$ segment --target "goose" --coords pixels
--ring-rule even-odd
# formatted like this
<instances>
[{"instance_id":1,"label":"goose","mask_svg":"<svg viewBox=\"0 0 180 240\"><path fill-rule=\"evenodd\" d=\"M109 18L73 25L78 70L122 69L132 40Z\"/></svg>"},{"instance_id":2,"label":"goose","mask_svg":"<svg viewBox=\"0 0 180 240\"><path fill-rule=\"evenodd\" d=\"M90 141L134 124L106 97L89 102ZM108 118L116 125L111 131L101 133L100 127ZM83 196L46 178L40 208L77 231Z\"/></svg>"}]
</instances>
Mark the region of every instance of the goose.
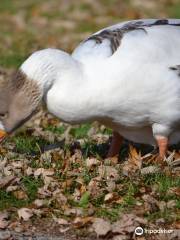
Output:
<instances>
[{"instance_id":1,"label":"goose","mask_svg":"<svg viewBox=\"0 0 180 240\"><path fill-rule=\"evenodd\" d=\"M108 153L109 157L117 155L119 151L123 138L139 143L148 144L159 147L159 157L164 159L169 144L174 144L180 141L180 19L140 19L119 23L101 30L95 33L80 43L71 55L61 50L50 48L36 51L25 60L12 78L2 84L0 88L0 137L1 141L27 121L35 114L41 102L44 101L49 112L57 117L62 121L72 124L78 124L86 122L98 121L113 130L112 142Z\"/></svg>"}]
</instances>

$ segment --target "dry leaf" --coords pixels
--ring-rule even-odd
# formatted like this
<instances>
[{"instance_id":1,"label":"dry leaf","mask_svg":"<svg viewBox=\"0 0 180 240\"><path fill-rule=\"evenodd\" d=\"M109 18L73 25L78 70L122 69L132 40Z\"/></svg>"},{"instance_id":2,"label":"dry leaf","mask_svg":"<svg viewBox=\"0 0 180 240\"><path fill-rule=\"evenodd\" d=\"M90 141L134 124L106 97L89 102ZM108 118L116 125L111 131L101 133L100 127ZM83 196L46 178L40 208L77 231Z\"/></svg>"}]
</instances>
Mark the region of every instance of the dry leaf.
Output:
<instances>
[{"instance_id":1,"label":"dry leaf","mask_svg":"<svg viewBox=\"0 0 180 240\"><path fill-rule=\"evenodd\" d=\"M113 193L109 193L105 195L104 202L109 203L110 202L117 201L119 198L118 194L114 192Z\"/></svg>"},{"instance_id":2,"label":"dry leaf","mask_svg":"<svg viewBox=\"0 0 180 240\"><path fill-rule=\"evenodd\" d=\"M100 193L100 189L99 182L97 179L98 178L95 178L91 179L91 180L88 185L88 188L87 188L91 195L93 197L97 196L97 193Z\"/></svg>"},{"instance_id":3,"label":"dry leaf","mask_svg":"<svg viewBox=\"0 0 180 240\"><path fill-rule=\"evenodd\" d=\"M18 188L17 184L16 186L10 186L12 185L8 186L6 189L6 192L12 192L17 190Z\"/></svg>"},{"instance_id":4,"label":"dry leaf","mask_svg":"<svg viewBox=\"0 0 180 240\"><path fill-rule=\"evenodd\" d=\"M41 207L45 205L46 204L46 200L44 199L36 199L36 201L35 199L33 203L38 207Z\"/></svg>"},{"instance_id":5,"label":"dry leaf","mask_svg":"<svg viewBox=\"0 0 180 240\"><path fill-rule=\"evenodd\" d=\"M117 181L119 178L119 174L116 168L115 168L111 166L105 166L101 165L98 169L100 177L103 178L105 178L107 180L112 180Z\"/></svg>"},{"instance_id":6,"label":"dry leaf","mask_svg":"<svg viewBox=\"0 0 180 240\"><path fill-rule=\"evenodd\" d=\"M64 211L64 215L69 216L82 216L83 214L83 210L79 208L69 208L71 209L67 209Z\"/></svg>"},{"instance_id":7,"label":"dry leaf","mask_svg":"<svg viewBox=\"0 0 180 240\"><path fill-rule=\"evenodd\" d=\"M158 205L159 203L155 198L148 194L146 194L142 196L142 199L146 202L144 203L145 205L146 211L153 212L157 211L158 209Z\"/></svg>"},{"instance_id":8,"label":"dry leaf","mask_svg":"<svg viewBox=\"0 0 180 240\"><path fill-rule=\"evenodd\" d=\"M60 218L56 218L54 215L53 217L54 221L60 225L69 225L69 223L66 219Z\"/></svg>"},{"instance_id":9,"label":"dry leaf","mask_svg":"<svg viewBox=\"0 0 180 240\"><path fill-rule=\"evenodd\" d=\"M95 158L87 158L86 161L86 166L90 169L95 166L96 166L101 162Z\"/></svg>"},{"instance_id":10,"label":"dry leaf","mask_svg":"<svg viewBox=\"0 0 180 240\"><path fill-rule=\"evenodd\" d=\"M8 226L9 222L8 220L7 222L8 216L9 215L5 212L0 212L0 229L4 229Z\"/></svg>"},{"instance_id":11,"label":"dry leaf","mask_svg":"<svg viewBox=\"0 0 180 240\"><path fill-rule=\"evenodd\" d=\"M141 153L137 153L136 149L131 146L130 147L130 151L128 159L125 163L123 167L123 174L126 176L131 175L137 171L141 169L142 165L142 158Z\"/></svg>"},{"instance_id":12,"label":"dry leaf","mask_svg":"<svg viewBox=\"0 0 180 240\"><path fill-rule=\"evenodd\" d=\"M22 208L18 210L18 214L19 218L25 220L23 221L27 221L33 216L33 212L32 209L24 208Z\"/></svg>"},{"instance_id":13,"label":"dry leaf","mask_svg":"<svg viewBox=\"0 0 180 240\"><path fill-rule=\"evenodd\" d=\"M147 224L147 221L145 219L135 216L137 215L131 214L124 214L120 220L112 224L112 231L113 233L117 233L124 234L124 235L128 233L133 233L136 227L138 226Z\"/></svg>"},{"instance_id":14,"label":"dry leaf","mask_svg":"<svg viewBox=\"0 0 180 240\"><path fill-rule=\"evenodd\" d=\"M116 235L118 236L114 236L112 240L129 240L129 237L128 236L120 235ZM138 238L138 240L139 240L139 239Z\"/></svg>"},{"instance_id":15,"label":"dry leaf","mask_svg":"<svg viewBox=\"0 0 180 240\"><path fill-rule=\"evenodd\" d=\"M76 217L73 222L73 225L77 228L79 228L86 225L87 224L92 223L92 222L94 218L92 217Z\"/></svg>"},{"instance_id":16,"label":"dry leaf","mask_svg":"<svg viewBox=\"0 0 180 240\"><path fill-rule=\"evenodd\" d=\"M23 191L21 190L17 190L19 191L14 191L13 194L17 199L21 200L25 199L24 200L28 199L28 198L27 194Z\"/></svg>"},{"instance_id":17,"label":"dry leaf","mask_svg":"<svg viewBox=\"0 0 180 240\"><path fill-rule=\"evenodd\" d=\"M66 196L61 193L61 190L57 189L57 190L53 192L53 199L54 199L61 205L65 205L67 203L67 199Z\"/></svg>"},{"instance_id":18,"label":"dry leaf","mask_svg":"<svg viewBox=\"0 0 180 240\"><path fill-rule=\"evenodd\" d=\"M48 190L46 185L38 189L38 194L39 194L41 198L51 197L52 196L52 192Z\"/></svg>"},{"instance_id":19,"label":"dry leaf","mask_svg":"<svg viewBox=\"0 0 180 240\"><path fill-rule=\"evenodd\" d=\"M105 236L110 230L111 232L111 226L110 222L105 220L101 218L96 218L92 226L98 237L99 236Z\"/></svg>"},{"instance_id":20,"label":"dry leaf","mask_svg":"<svg viewBox=\"0 0 180 240\"><path fill-rule=\"evenodd\" d=\"M176 200L171 200L167 202L167 208L170 209L176 207L177 203L176 205Z\"/></svg>"},{"instance_id":21,"label":"dry leaf","mask_svg":"<svg viewBox=\"0 0 180 240\"><path fill-rule=\"evenodd\" d=\"M5 176L7 177L2 177L4 178L0 179L0 189L4 188L8 186L12 183L12 180L13 182L16 177L14 176Z\"/></svg>"},{"instance_id":22,"label":"dry leaf","mask_svg":"<svg viewBox=\"0 0 180 240\"><path fill-rule=\"evenodd\" d=\"M26 175L29 176L33 175L33 169L30 167L29 166L26 170Z\"/></svg>"}]
</instances>

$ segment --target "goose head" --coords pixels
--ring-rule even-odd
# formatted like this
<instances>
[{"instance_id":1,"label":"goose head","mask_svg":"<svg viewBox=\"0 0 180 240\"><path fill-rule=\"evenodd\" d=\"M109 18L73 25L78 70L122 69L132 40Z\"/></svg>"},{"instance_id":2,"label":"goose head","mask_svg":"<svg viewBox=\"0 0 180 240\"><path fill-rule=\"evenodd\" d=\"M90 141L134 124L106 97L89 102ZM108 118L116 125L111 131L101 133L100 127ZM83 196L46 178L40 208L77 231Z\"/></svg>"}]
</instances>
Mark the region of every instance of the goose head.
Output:
<instances>
[{"instance_id":1,"label":"goose head","mask_svg":"<svg viewBox=\"0 0 180 240\"><path fill-rule=\"evenodd\" d=\"M38 108L40 100L40 91L37 83L28 78L21 70L18 70L11 79L3 82L3 84L0 84L0 142L9 134L13 132L29 119L35 114Z\"/></svg>"},{"instance_id":2,"label":"goose head","mask_svg":"<svg viewBox=\"0 0 180 240\"><path fill-rule=\"evenodd\" d=\"M60 50L54 49L43 49L35 52L28 57L22 64L19 69L14 76L3 84L2 85L0 81L0 141L8 134L13 132L31 118L32 116L38 109L42 99L46 100L48 92L51 88L58 77L63 75L63 70L66 74L69 72L69 68L74 65L74 60L66 53Z\"/></svg>"}]
</instances>

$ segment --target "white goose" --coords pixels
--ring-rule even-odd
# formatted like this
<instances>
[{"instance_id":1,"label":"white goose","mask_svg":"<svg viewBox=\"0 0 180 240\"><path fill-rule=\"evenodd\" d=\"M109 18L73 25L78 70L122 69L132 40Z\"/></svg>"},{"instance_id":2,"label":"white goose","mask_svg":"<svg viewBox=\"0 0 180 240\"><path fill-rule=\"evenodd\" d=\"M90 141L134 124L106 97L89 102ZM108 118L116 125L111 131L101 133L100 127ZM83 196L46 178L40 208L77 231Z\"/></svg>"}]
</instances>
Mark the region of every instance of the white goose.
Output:
<instances>
[{"instance_id":1,"label":"white goose","mask_svg":"<svg viewBox=\"0 0 180 240\"><path fill-rule=\"evenodd\" d=\"M151 144L159 146L159 155L164 158L168 144L177 143L180 139L180 20L168 19L151 19L149 20L137 20L125 22L106 28L94 34L80 44L71 55L60 50L54 49L47 49L38 51L34 53L21 65L20 69L15 76L4 84L0 90L0 119L1 139L3 139L6 133L11 133L31 117L36 110L42 99L46 102L48 110L63 121L71 124L97 120L114 130L114 137L109 152L109 156L116 155L119 150L122 136L135 142Z\"/></svg>"}]
</instances>

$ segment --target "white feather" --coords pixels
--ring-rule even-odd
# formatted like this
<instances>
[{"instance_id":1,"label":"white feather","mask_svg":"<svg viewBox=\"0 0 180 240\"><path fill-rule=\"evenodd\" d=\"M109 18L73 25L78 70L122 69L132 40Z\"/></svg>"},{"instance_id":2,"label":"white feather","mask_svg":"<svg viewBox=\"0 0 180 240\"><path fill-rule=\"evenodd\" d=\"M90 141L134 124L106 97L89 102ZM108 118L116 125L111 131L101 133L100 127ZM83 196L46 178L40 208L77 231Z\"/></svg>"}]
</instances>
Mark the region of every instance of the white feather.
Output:
<instances>
[{"instance_id":1,"label":"white feather","mask_svg":"<svg viewBox=\"0 0 180 240\"><path fill-rule=\"evenodd\" d=\"M28 76L37 81L43 86L43 91L47 93L45 97L48 108L50 112L66 122L75 123L97 120L108 126L113 128L126 138L138 142L155 144L154 135L170 136L170 143L175 143L180 140L180 78L176 71L170 70L170 67L180 64L180 26L157 25L152 27L144 27L146 31L131 31L124 34L119 48L112 55L109 40L104 40L100 45L92 40L82 42L74 51L71 56L61 51L52 49L43 50L34 54L23 64L22 69ZM107 28L108 29L114 29L122 27L126 22ZM170 19L169 24L180 24L180 20L176 20ZM149 20L141 20L146 24L152 24L155 20L151 19Z\"/></svg>"}]
</instances>

